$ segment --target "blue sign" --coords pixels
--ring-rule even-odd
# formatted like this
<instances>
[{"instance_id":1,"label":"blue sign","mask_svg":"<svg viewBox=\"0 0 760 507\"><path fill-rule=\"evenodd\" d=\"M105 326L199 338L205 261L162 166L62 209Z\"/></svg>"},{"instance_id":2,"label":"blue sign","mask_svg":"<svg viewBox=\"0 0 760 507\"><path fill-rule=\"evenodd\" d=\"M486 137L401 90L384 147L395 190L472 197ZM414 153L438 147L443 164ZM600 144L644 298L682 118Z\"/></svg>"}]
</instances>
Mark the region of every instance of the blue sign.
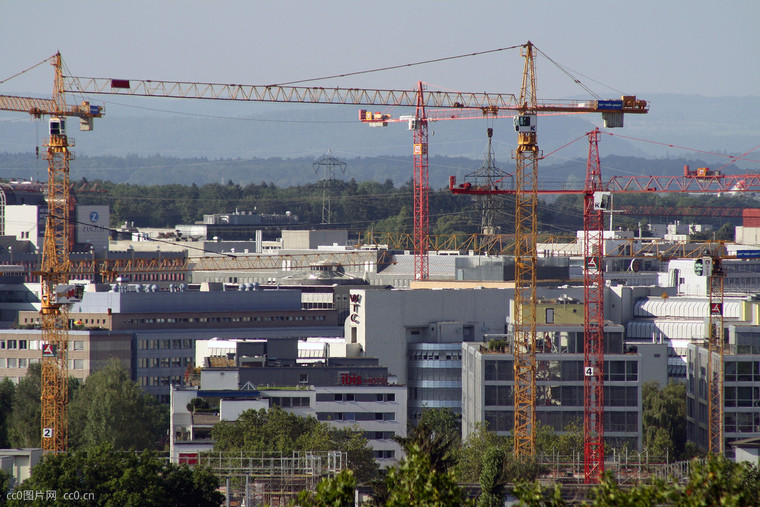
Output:
<instances>
[{"instance_id":1,"label":"blue sign","mask_svg":"<svg viewBox=\"0 0 760 507\"><path fill-rule=\"evenodd\" d=\"M760 250L737 250L736 253L736 257L739 258L760 258Z\"/></svg>"},{"instance_id":2,"label":"blue sign","mask_svg":"<svg viewBox=\"0 0 760 507\"><path fill-rule=\"evenodd\" d=\"M623 108L623 104L622 100L597 100L597 108L600 110L606 109L613 110L620 110Z\"/></svg>"},{"instance_id":3,"label":"blue sign","mask_svg":"<svg viewBox=\"0 0 760 507\"><path fill-rule=\"evenodd\" d=\"M92 211L90 214L89 218L92 223L97 223L98 219L99 219L99 215L97 211Z\"/></svg>"}]
</instances>

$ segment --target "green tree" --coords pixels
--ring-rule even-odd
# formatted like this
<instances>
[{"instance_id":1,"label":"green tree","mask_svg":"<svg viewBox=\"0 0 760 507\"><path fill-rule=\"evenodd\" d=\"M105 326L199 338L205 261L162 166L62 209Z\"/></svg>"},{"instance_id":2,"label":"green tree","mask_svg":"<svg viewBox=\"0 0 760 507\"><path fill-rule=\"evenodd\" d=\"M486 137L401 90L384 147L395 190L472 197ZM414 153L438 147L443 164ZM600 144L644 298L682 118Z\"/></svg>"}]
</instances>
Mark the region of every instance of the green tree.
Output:
<instances>
[{"instance_id":1,"label":"green tree","mask_svg":"<svg viewBox=\"0 0 760 507\"><path fill-rule=\"evenodd\" d=\"M457 463L455 467L456 476L459 482L466 483L474 483L479 481L483 465L483 457L490 449L495 448L500 449L505 455L511 452L511 446L509 440L505 437L497 435L496 433L487 429L487 423L478 423L474 431L468 435L467 439L461 445L458 455Z\"/></svg>"},{"instance_id":2,"label":"green tree","mask_svg":"<svg viewBox=\"0 0 760 507\"><path fill-rule=\"evenodd\" d=\"M0 383L0 448L6 448L10 446L8 431L8 420L13 408L13 401L15 394L16 386L10 379L4 378Z\"/></svg>"},{"instance_id":3,"label":"green tree","mask_svg":"<svg viewBox=\"0 0 760 507\"><path fill-rule=\"evenodd\" d=\"M357 480L361 483L371 480L377 472L377 465L365 438L358 429L336 429L318 421L313 417L304 417L286 412L276 405L267 410L248 410L240 414L236 421L222 421L215 425L212 431L212 435L215 441L214 450L255 453L275 452L288 455L296 451L328 451L335 450L347 452L348 466L354 473Z\"/></svg>"},{"instance_id":4,"label":"green tree","mask_svg":"<svg viewBox=\"0 0 760 507\"><path fill-rule=\"evenodd\" d=\"M563 432L559 434L550 435L542 440L537 437L537 441L543 444L542 448L543 452L550 454L555 453L564 456L570 456L574 454L583 453L585 441L583 428L581 420L573 419L563 428ZM538 435L544 434L540 429L545 425L539 425Z\"/></svg>"},{"instance_id":5,"label":"green tree","mask_svg":"<svg viewBox=\"0 0 760 507\"><path fill-rule=\"evenodd\" d=\"M10 490L11 486L12 476L8 473L1 469L0 470L0 507L5 507L7 504L7 494Z\"/></svg>"},{"instance_id":6,"label":"green tree","mask_svg":"<svg viewBox=\"0 0 760 507\"><path fill-rule=\"evenodd\" d=\"M562 497L559 485L556 485L550 495L538 482L526 482L522 481L517 483L513 491L515 496L520 501L519 506L530 507L565 507L566 503Z\"/></svg>"},{"instance_id":7,"label":"green tree","mask_svg":"<svg viewBox=\"0 0 760 507\"><path fill-rule=\"evenodd\" d=\"M353 473L350 469L343 469L336 477L323 479L318 483L316 492L305 490L299 493L298 498L298 505L302 507L349 507L354 505L354 495L356 487L356 480Z\"/></svg>"},{"instance_id":8,"label":"green tree","mask_svg":"<svg viewBox=\"0 0 760 507\"><path fill-rule=\"evenodd\" d=\"M220 480L205 468L190 469L185 466L178 466L158 457L154 451L145 451L141 453L115 451L111 446L105 445L82 450L46 455L42 461L33 468L30 478L23 482L18 489L37 491L56 491L56 502L65 503L64 495L71 494L78 498L77 505L114 507L129 506L219 506L223 500L223 495L217 491ZM49 500L36 499L32 501L17 500L11 501L10 505L29 506L51 505Z\"/></svg>"},{"instance_id":9,"label":"green tree","mask_svg":"<svg viewBox=\"0 0 760 507\"><path fill-rule=\"evenodd\" d=\"M123 364L118 359L111 359L104 368L95 371L87 378L83 387L77 391L69 406L69 416L70 444L72 448L84 448L108 443L118 450L131 450L154 449L162 446L168 424L168 410L156 402L155 398L143 392L139 386L132 380Z\"/></svg>"},{"instance_id":10,"label":"green tree","mask_svg":"<svg viewBox=\"0 0 760 507\"><path fill-rule=\"evenodd\" d=\"M720 455L712 455L705 461L692 460L689 479L685 487L677 492L680 499L679 505L685 507L705 507L721 505L740 507L755 507L760 504L760 468L744 463L735 463Z\"/></svg>"},{"instance_id":11,"label":"green tree","mask_svg":"<svg viewBox=\"0 0 760 507\"><path fill-rule=\"evenodd\" d=\"M12 405L12 411L7 419L8 429L8 437L12 447L41 447L41 363L35 363L28 366L27 373L18 383Z\"/></svg>"},{"instance_id":12,"label":"green tree","mask_svg":"<svg viewBox=\"0 0 760 507\"><path fill-rule=\"evenodd\" d=\"M461 423L458 416L452 410L444 408L437 408L433 409L424 409L417 424L409 429L407 437L396 437L395 439L404 449L407 453L414 447L418 448L428 456L434 469L441 471L447 471L455 465L456 457L461 441Z\"/></svg>"},{"instance_id":13,"label":"green tree","mask_svg":"<svg viewBox=\"0 0 760 507\"><path fill-rule=\"evenodd\" d=\"M686 389L684 384L672 382L661 389L656 380L644 384L642 388L642 422L644 437L644 446L651 455L680 459L684 456L686 445Z\"/></svg>"},{"instance_id":14,"label":"green tree","mask_svg":"<svg viewBox=\"0 0 760 507\"><path fill-rule=\"evenodd\" d=\"M408 450L406 456L399 465L390 469L386 479L388 497L385 505L392 507L422 506L439 507L468 505L464 492L458 487L452 471L441 471L434 468L429 457L420 447L413 445Z\"/></svg>"},{"instance_id":15,"label":"green tree","mask_svg":"<svg viewBox=\"0 0 760 507\"><path fill-rule=\"evenodd\" d=\"M506 453L501 449L497 447L491 447L483 454L482 459L483 464L479 479L481 489L481 493L477 501L478 507L495 507L501 505L501 495L502 485L501 478L503 471L503 467L506 457Z\"/></svg>"}]
</instances>

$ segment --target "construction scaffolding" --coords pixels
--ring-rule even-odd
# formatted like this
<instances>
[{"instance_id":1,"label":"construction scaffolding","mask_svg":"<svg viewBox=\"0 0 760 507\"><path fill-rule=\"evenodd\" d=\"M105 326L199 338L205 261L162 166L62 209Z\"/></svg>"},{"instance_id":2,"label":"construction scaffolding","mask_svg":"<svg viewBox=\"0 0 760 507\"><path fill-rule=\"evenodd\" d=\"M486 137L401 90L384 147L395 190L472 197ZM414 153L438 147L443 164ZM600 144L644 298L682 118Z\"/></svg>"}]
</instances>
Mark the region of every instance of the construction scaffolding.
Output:
<instances>
[{"instance_id":1,"label":"construction scaffolding","mask_svg":"<svg viewBox=\"0 0 760 507\"><path fill-rule=\"evenodd\" d=\"M202 466L207 468L220 479L221 488L227 499L226 505L244 505L248 507L257 505L280 506L287 506L296 500L299 493L304 490L315 490L319 481L324 478L332 478L347 467L347 453L338 451L326 451L322 452L295 452L289 456L273 453L248 454L223 452L203 453L187 463L191 466Z\"/></svg>"}]
</instances>

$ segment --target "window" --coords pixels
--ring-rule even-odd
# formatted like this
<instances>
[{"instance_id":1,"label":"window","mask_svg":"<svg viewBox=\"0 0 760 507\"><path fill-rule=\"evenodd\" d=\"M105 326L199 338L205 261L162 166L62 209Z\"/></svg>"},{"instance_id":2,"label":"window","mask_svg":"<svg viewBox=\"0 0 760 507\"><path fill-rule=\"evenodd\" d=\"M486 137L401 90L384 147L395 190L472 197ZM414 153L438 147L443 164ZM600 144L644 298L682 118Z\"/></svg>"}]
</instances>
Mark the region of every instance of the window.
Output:
<instances>
[{"instance_id":1,"label":"window","mask_svg":"<svg viewBox=\"0 0 760 507\"><path fill-rule=\"evenodd\" d=\"M547 324L551 324L554 323L554 308L546 308L545 313L545 319Z\"/></svg>"},{"instance_id":2,"label":"window","mask_svg":"<svg viewBox=\"0 0 760 507\"><path fill-rule=\"evenodd\" d=\"M299 383L303 384L308 383L308 374L304 373L300 373L299 376Z\"/></svg>"},{"instance_id":3,"label":"window","mask_svg":"<svg viewBox=\"0 0 760 507\"><path fill-rule=\"evenodd\" d=\"M84 350L84 342L82 341L73 341L73 350Z\"/></svg>"},{"instance_id":4,"label":"window","mask_svg":"<svg viewBox=\"0 0 760 507\"><path fill-rule=\"evenodd\" d=\"M7 367L10 368L16 368L17 366L17 359L15 358L7 358Z\"/></svg>"},{"instance_id":5,"label":"window","mask_svg":"<svg viewBox=\"0 0 760 507\"><path fill-rule=\"evenodd\" d=\"M26 368L27 366L27 358L19 358L18 361L18 367L21 368Z\"/></svg>"}]
</instances>

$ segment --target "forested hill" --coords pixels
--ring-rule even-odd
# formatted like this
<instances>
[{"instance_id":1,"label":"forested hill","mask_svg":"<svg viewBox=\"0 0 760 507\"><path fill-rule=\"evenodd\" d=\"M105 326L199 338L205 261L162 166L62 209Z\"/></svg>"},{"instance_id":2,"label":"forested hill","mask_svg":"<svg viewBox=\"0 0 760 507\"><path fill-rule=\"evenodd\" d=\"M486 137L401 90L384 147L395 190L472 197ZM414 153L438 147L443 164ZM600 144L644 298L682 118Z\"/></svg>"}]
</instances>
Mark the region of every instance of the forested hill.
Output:
<instances>
[{"instance_id":1,"label":"forested hill","mask_svg":"<svg viewBox=\"0 0 760 507\"><path fill-rule=\"evenodd\" d=\"M174 158L156 155L146 157L133 155L124 157L106 156L91 157L79 156L71 164L71 180L83 179L146 185L226 183L230 181L242 185L266 183L282 187L302 185L319 181L324 178L324 167L315 170L314 163L322 157L230 159L212 160L204 158ZM640 175L683 175L683 165L717 167L723 163L703 157L690 159L681 158L649 159L634 157L611 156L602 158L602 177ZM408 181L412 178L412 156L386 156L345 159L347 166L345 174L337 171L335 178L346 180L384 182L389 179L398 184ZM544 187L582 188L587 160L583 158L570 159L546 160L539 166L539 184ZM48 162L33 153L0 154L0 179L28 179L45 180ZM484 161L469 158L430 156L430 186L434 189L448 187L448 177L454 175L461 182L465 175L479 169ZM510 173L514 172L514 161L500 159L497 155L496 164L499 169ZM736 173L740 170L733 166L723 168L723 173Z\"/></svg>"},{"instance_id":2,"label":"forested hill","mask_svg":"<svg viewBox=\"0 0 760 507\"><path fill-rule=\"evenodd\" d=\"M76 200L81 204L105 204L110 206L112 226L128 221L140 227L172 227L201 220L205 214L253 211L266 214L291 212L299 217L300 227L321 224L324 189L321 183L311 183L297 186L281 187L266 183L241 185L230 182L199 185L139 185L98 181L88 181L88 188L95 186L103 193L79 193ZM335 181L330 190L333 227L345 228L356 234L367 231L410 233L412 228L412 190L410 181L398 186L388 179L382 183L377 182ZM453 194L447 188L430 192L430 226L432 234L478 234L481 225L480 200ZM750 195L725 196L705 195L694 196L678 193L658 195L649 194L621 194L615 198L615 207L631 204L682 208L715 206L728 207L758 207L758 202ZM538 208L539 229L545 233L574 235L582 226L582 195L563 195L550 202L541 199ZM512 197L499 197L494 224L506 234L514 230L514 201ZM648 217L615 216L615 227L638 228L639 222L671 220ZM699 218L699 223L709 223L719 229L727 220ZM76 190L82 186L82 180L73 183Z\"/></svg>"}]
</instances>

